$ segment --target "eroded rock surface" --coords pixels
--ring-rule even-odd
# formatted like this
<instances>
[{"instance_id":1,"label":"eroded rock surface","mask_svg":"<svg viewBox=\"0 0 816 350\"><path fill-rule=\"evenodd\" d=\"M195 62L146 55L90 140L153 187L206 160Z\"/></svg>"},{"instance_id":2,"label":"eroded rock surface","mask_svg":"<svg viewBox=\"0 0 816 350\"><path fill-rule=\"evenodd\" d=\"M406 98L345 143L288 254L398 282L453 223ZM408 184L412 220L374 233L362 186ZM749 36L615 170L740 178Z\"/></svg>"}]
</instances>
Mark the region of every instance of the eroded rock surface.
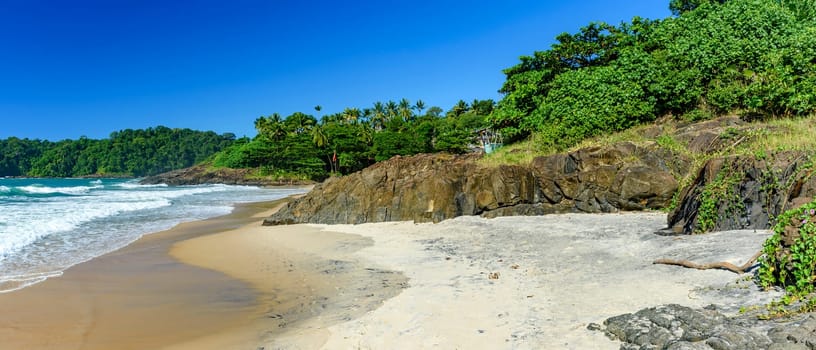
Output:
<instances>
[{"instance_id":1,"label":"eroded rock surface","mask_svg":"<svg viewBox=\"0 0 816 350\"><path fill-rule=\"evenodd\" d=\"M622 341L621 350L645 350L660 349L671 350L692 349L707 350L714 349L718 350L803 349L816 349L816 316L811 314L803 315L795 319L780 321L762 321L757 319L755 315L748 314L734 317L727 317L712 307L698 309L672 304L643 309L632 314L624 314L607 319L602 327L595 325L591 328L604 331L610 338Z\"/></svg>"},{"instance_id":2,"label":"eroded rock surface","mask_svg":"<svg viewBox=\"0 0 816 350\"><path fill-rule=\"evenodd\" d=\"M788 151L764 155L736 156L714 158L705 163L689 186L680 192L678 206L668 215L668 226L676 233L688 234L698 232L737 229L765 229L771 226L771 219L786 210L794 208L813 200L816 195L816 181L808 154L804 152Z\"/></svg>"},{"instance_id":3,"label":"eroded rock surface","mask_svg":"<svg viewBox=\"0 0 816 350\"><path fill-rule=\"evenodd\" d=\"M626 142L607 147L593 147L569 153L536 158L530 166L506 165L491 167L480 164L476 155L423 154L409 157L398 156L347 176L329 179L302 198L293 201L265 221L266 225L301 223L350 224L392 221L436 222L463 215L480 215L488 217L576 212L594 213L663 208L668 205L678 186L675 176L688 168L688 161L652 144L641 146Z\"/></svg>"}]
</instances>

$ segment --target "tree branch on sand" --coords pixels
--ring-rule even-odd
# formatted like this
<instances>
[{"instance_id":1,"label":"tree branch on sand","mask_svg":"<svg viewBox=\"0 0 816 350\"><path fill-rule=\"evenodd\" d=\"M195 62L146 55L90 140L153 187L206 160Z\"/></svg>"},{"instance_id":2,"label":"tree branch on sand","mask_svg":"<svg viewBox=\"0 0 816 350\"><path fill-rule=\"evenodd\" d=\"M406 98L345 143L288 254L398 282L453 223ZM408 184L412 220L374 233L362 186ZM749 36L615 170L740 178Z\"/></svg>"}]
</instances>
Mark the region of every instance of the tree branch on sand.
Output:
<instances>
[{"instance_id":1,"label":"tree branch on sand","mask_svg":"<svg viewBox=\"0 0 816 350\"><path fill-rule=\"evenodd\" d=\"M746 273L753 265L756 260L764 253L761 249L760 251L753 255L746 263L741 266L737 266L728 262L718 262L703 264L699 264L686 260L658 259L652 262L654 264L658 264L673 265L702 270L713 269L721 269L731 271L735 273L742 274Z\"/></svg>"}]
</instances>

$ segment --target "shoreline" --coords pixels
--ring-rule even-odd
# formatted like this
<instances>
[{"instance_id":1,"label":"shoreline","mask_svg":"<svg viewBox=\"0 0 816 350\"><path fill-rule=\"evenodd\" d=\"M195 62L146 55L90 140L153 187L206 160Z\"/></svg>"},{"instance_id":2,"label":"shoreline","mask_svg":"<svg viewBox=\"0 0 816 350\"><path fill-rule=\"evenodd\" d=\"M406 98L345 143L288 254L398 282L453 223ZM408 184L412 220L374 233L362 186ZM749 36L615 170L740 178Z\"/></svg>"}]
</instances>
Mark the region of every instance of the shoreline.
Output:
<instances>
[{"instance_id":1,"label":"shoreline","mask_svg":"<svg viewBox=\"0 0 816 350\"><path fill-rule=\"evenodd\" d=\"M260 226L260 221L282 205L285 200L240 205L227 216L182 224L170 230L146 236L118 251L76 266L60 277L0 297L0 339L13 348L84 349L259 349L432 348L514 349L518 348L617 349L621 344L586 328L591 323L602 323L605 318L660 304L674 303L695 307L716 303L721 311L736 313L740 305L761 305L777 296L740 285L740 277L725 271L700 271L650 264L655 257L692 257L704 260L741 261L766 239L767 231L729 231L700 236L670 237L653 234L666 223L663 213L575 214L501 218L462 217L433 224L394 222L353 225L320 225Z\"/></svg>"},{"instance_id":2,"label":"shoreline","mask_svg":"<svg viewBox=\"0 0 816 350\"><path fill-rule=\"evenodd\" d=\"M85 349L132 349L161 348L216 332L226 327L247 324L247 318L256 306L258 296L255 290L245 283L216 272L195 267L177 261L166 254L173 243L191 238L230 230L258 222L254 216L269 211L289 198L278 201L236 204L230 214L203 220L181 223L168 230L148 234L120 249L69 267L61 275L13 292L0 294L0 338L5 346L12 348Z\"/></svg>"}]
</instances>

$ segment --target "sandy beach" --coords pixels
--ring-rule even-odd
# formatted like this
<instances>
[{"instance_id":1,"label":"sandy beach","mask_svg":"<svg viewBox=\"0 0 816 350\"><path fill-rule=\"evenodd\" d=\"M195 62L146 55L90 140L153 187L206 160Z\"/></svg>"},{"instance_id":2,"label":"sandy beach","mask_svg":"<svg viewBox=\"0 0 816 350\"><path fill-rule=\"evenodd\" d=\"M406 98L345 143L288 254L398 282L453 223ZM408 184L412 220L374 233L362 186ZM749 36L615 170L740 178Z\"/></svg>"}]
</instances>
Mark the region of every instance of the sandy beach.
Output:
<instances>
[{"instance_id":1,"label":"sandy beach","mask_svg":"<svg viewBox=\"0 0 816 350\"><path fill-rule=\"evenodd\" d=\"M665 213L585 215L572 214L490 219L462 217L436 224L390 223L355 225L305 225L262 227L258 222L274 208L273 204L240 209L232 216L182 225L168 232L151 235L124 249L68 270L65 275L17 292L0 295L0 348L63 349L421 349L616 349L620 346L599 332L586 330L589 323L600 323L608 317L660 304L675 303L690 306L719 305L723 311L735 312L739 306L764 303L777 295L760 292L743 277L724 271L702 271L650 264L653 259L664 257L706 261L723 260L739 263L753 254L769 234L765 231L730 231L698 236L668 237L653 234L665 226Z\"/></svg>"},{"instance_id":2,"label":"sandy beach","mask_svg":"<svg viewBox=\"0 0 816 350\"><path fill-rule=\"evenodd\" d=\"M600 333L587 330L589 323L601 323L605 318L659 304L674 303L699 307L715 303L725 312L737 313L739 306L765 303L778 295L761 292L743 277L724 271L702 271L650 264L653 259L663 257L741 262L758 250L768 233L763 231L731 231L699 236L673 237L658 236L652 233L666 225L663 213L630 213L624 214L590 215L574 214L490 219L462 217L437 224L388 223L351 226L319 226L326 230L356 234L372 239L374 244L356 253L379 267L403 272L409 280L410 287L375 310L358 319L329 326L322 349L413 349L417 348L462 349L618 349L620 345ZM268 343L268 348L307 348L298 344L312 330L322 329L326 324L314 323Z\"/></svg>"},{"instance_id":3,"label":"sandy beach","mask_svg":"<svg viewBox=\"0 0 816 350\"><path fill-rule=\"evenodd\" d=\"M761 292L743 277L724 271L702 271L650 264L653 259L664 257L740 262L755 253L769 233L762 231L731 231L699 236L669 237L653 234L666 225L664 213L631 213L603 215L559 215L490 219L463 217L436 224L388 223L357 225L302 225L282 227L247 226L239 230L193 239L175 244L172 255L188 263L216 270L248 282L264 293L276 294L275 287L281 280L295 286L299 278L310 289L305 294L317 295L317 300L299 300L305 318L295 316L296 321L279 330L262 335L275 327L258 322L259 349L415 349L419 348L462 349L616 349L620 346L600 333L587 330L589 323L601 323L605 318L659 304L674 303L698 307L716 303L723 311L736 313L739 306L765 303L778 295ZM288 262L259 259L255 254L282 248L293 256L311 257L318 266L343 266L312 279L306 270L293 266L294 279L263 273L263 266ZM235 252L222 259L211 259L217 250ZM208 348L206 340L197 344L197 348ZM358 274L362 271L378 271L367 276Z\"/></svg>"}]
</instances>

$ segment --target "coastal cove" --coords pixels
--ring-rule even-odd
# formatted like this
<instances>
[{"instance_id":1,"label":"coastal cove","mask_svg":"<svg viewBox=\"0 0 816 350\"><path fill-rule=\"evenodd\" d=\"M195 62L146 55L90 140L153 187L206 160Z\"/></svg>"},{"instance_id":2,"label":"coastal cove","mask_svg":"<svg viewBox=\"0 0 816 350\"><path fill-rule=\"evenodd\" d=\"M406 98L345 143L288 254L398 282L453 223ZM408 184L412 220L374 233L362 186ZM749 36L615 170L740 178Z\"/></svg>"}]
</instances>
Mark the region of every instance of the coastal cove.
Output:
<instances>
[{"instance_id":1,"label":"coastal cove","mask_svg":"<svg viewBox=\"0 0 816 350\"><path fill-rule=\"evenodd\" d=\"M0 315L0 350L273 350L405 349L816 350L816 92L816 0L690 0L562 3L426 3L166 2L13 2L0 11L8 42L6 89L0 95Z\"/></svg>"}]
</instances>

